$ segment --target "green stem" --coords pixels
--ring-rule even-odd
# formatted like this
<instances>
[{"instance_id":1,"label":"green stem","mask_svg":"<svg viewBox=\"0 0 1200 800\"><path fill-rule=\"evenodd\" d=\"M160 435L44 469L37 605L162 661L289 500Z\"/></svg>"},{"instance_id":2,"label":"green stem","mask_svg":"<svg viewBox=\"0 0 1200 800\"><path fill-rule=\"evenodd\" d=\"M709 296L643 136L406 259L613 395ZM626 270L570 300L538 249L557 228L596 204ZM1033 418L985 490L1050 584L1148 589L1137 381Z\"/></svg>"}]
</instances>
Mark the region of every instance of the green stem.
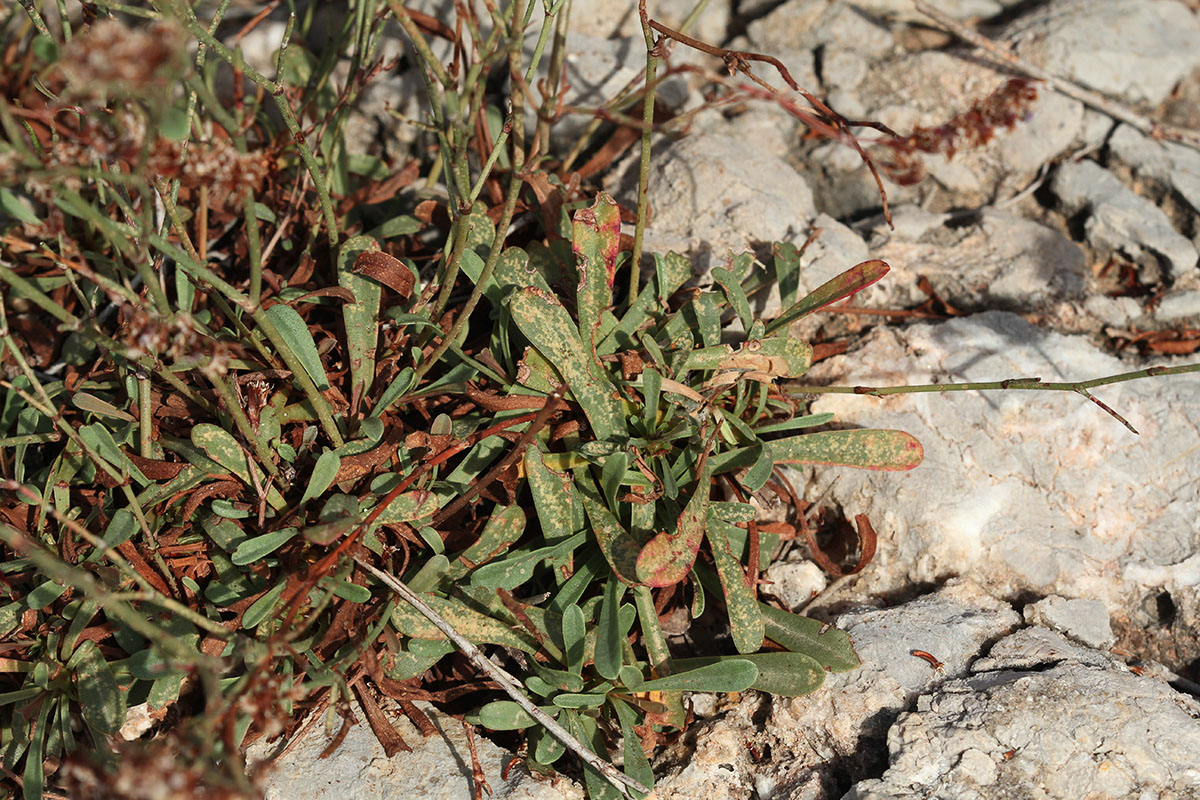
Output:
<instances>
[{"instance_id":1,"label":"green stem","mask_svg":"<svg viewBox=\"0 0 1200 800\"><path fill-rule=\"evenodd\" d=\"M670 654L660 625L652 594L647 586L633 586L635 603L643 634L643 640L646 647L650 665L660 677L670 673L669 662Z\"/></svg>"},{"instance_id":2,"label":"green stem","mask_svg":"<svg viewBox=\"0 0 1200 800\"><path fill-rule=\"evenodd\" d=\"M488 257L467 301L459 312L452 326L435 349L425 361L416 367L415 372L418 379L426 373L454 344L478 303L500 257L504 240L504 234L511 222L522 185L522 180L518 174L522 165L522 158L518 149L514 148L514 169L504 207ZM465 223L465 219L459 221Z\"/></svg>"},{"instance_id":3,"label":"green stem","mask_svg":"<svg viewBox=\"0 0 1200 800\"><path fill-rule=\"evenodd\" d=\"M1101 386L1158 376L1200 372L1200 363L1170 367L1153 367L1080 382L1042 382L1040 378L1019 378L988 382L913 385L888 387L848 386L789 386L790 394L853 394L880 397L897 394L942 392L1005 390L1055 391L1077 392Z\"/></svg>"},{"instance_id":4,"label":"green stem","mask_svg":"<svg viewBox=\"0 0 1200 800\"><path fill-rule=\"evenodd\" d=\"M648 191L650 167L652 130L656 90L656 76L660 59L645 7L645 0L639 2L639 11L647 52L645 79L645 95L643 99L642 130L635 231L630 266L628 303L632 305L638 295L640 281L640 268L648 206Z\"/></svg>"},{"instance_id":5,"label":"green stem","mask_svg":"<svg viewBox=\"0 0 1200 800\"><path fill-rule=\"evenodd\" d=\"M152 427L151 404L151 387L149 377L145 372L138 370L136 378L138 389L139 435L139 454L144 458L152 458Z\"/></svg>"},{"instance_id":6,"label":"green stem","mask_svg":"<svg viewBox=\"0 0 1200 800\"><path fill-rule=\"evenodd\" d=\"M249 295L249 301L252 308L256 309L260 306L262 286L262 250L253 192L248 186L242 189L243 209L247 233L250 274Z\"/></svg>"},{"instance_id":7,"label":"green stem","mask_svg":"<svg viewBox=\"0 0 1200 800\"><path fill-rule=\"evenodd\" d=\"M468 230L468 221L466 216L459 216L452 224L449 253L446 259L446 265L440 272L441 283L430 314L430 321L437 327L447 305L459 272L462 255L466 245Z\"/></svg>"}]
</instances>

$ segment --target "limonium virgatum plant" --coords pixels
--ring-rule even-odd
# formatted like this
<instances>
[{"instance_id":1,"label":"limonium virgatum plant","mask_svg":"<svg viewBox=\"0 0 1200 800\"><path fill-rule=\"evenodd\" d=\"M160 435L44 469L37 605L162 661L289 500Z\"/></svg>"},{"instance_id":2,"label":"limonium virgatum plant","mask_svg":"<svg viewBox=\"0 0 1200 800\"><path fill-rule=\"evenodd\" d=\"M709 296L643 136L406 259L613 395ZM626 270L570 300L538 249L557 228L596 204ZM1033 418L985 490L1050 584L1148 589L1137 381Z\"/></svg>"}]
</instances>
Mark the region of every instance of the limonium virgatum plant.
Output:
<instances>
[{"instance_id":1,"label":"limonium virgatum plant","mask_svg":"<svg viewBox=\"0 0 1200 800\"><path fill-rule=\"evenodd\" d=\"M796 290L801 249L780 242L762 266L746 253L713 270L711 288L691 288L692 264L680 254L640 257L656 84L672 70L651 30L684 40L643 13L648 55L645 77L603 110L628 128L642 103L642 181L633 242L623 241L617 203L571 181L571 163L616 135L596 124L561 158L550 147L562 89L551 80L529 131L524 112L544 54L549 75L560 75L564 54L562 2L547 3L529 62L520 48L531 20L522 2L471 11L456 29L401 6L359 0L323 51L303 44L318 40L316 3L290 16L269 79L214 35L226 6L202 23L187 6L165 2L136 7L154 22L132 29L112 17L134 8L97 3L97 15L52 31L36 5L10 10L4 29L16 32L0 63L8 99L1 110L0 346L3 350L3 573L0 766L23 797L131 791L157 778L196 796L254 796L241 754L245 745L294 731L305 714L343 712L356 700L390 753L404 745L379 708L385 694L422 728L429 722L414 700L432 700L491 730L527 730L523 753L531 770L552 769L574 748L590 795L640 794L654 784L647 754L689 724L686 691L806 693L859 662L844 633L760 600L758 576L795 526L762 525L754 497L796 498L781 468L800 464L905 470L921 462L920 443L900 430L832 430L785 386L809 370L813 348L788 334L791 323L881 279L888 266L868 260L802 298ZM379 21L390 14L410 37L430 96L429 122L415 123L438 155L402 163L349 153L343 136L356 98L381 73ZM961 124L891 141L896 175L916 171L913 151L938 150ZM857 146L845 121L815 99L808 111L778 97L814 130ZM1010 125L1029 88L1014 85L987 102L989 127ZM753 318L750 298L776 283L783 288L784 313L770 321ZM436 57L429 37L449 37L458 47L448 65ZM875 544L869 521L859 518L862 568ZM927 387L803 387L879 394ZM1059 386L1085 393L1094 385L1189 366ZM764 90L713 76L714 85L755 97ZM687 633L696 648L680 659L670 639ZM488 78L507 69L508 93L491 91ZM148 734L132 727L133 709L145 710ZM350 66L349 79L334 80L339 54ZM622 770L606 762L619 741ZM1030 380L1007 388L1055 388ZM536 225L513 228L518 212Z\"/></svg>"}]
</instances>

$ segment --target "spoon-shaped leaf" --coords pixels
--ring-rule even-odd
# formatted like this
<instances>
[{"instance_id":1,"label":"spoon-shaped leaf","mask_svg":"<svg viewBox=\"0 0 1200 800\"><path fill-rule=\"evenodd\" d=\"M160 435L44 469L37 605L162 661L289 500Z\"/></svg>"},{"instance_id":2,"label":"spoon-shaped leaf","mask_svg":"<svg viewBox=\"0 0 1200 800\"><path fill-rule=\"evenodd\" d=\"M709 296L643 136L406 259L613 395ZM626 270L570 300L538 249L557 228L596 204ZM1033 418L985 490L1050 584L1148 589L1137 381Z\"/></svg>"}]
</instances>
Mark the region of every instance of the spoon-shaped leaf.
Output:
<instances>
[{"instance_id":1,"label":"spoon-shaped leaf","mask_svg":"<svg viewBox=\"0 0 1200 800\"><path fill-rule=\"evenodd\" d=\"M911 469L920 464L923 458L923 448L919 441L907 432L883 429L854 429L819 432L768 442L768 451L776 463L835 465L887 471L901 471Z\"/></svg>"},{"instance_id":2,"label":"spoon-shaped leaf","mask_svg":"<svg viewBox=\"0 0 1200 800\"><path fill-rule=\"evenodd\" d=\"M533 287L527 287L514 293L510 303L510 310L514 320L523 334L562 377L581 406L598 440L614 440L625 433L625 423L620 400L615 388L584 346L568 313L556 297Z\"/></svg>"},{"instance_id":3,"label":"spoon-shaped leaf","mask_svg":"<svg viewBox=\"0 0 1200 800\"><path fill-rule=\"evenodd\" d=\"M595 351L595 336L602 314L612 303L612 290L619 247L620 231L619 208L609 195L603 192L598 195L593 207L576 210L572 227L572 249L575 255L579 279L576 296L581 339L591 343L590 350Z\"/></svg>"},{"instance_id":4,"label":"spoon-shaped leaf","mask_svg":"<svg viewBox=\"0 0 1200 800\"><path fill-rule=\"evenodd\" d=\"M676 530L660 532L643 547L637 558L637 577L645 585L655 587L669 586L682 581L691 569L694 562L703 536L708 515L709 498L712 470L712 462L706 454L703 458L695 492L678 519Z\"/></svg>"}]
</instances>

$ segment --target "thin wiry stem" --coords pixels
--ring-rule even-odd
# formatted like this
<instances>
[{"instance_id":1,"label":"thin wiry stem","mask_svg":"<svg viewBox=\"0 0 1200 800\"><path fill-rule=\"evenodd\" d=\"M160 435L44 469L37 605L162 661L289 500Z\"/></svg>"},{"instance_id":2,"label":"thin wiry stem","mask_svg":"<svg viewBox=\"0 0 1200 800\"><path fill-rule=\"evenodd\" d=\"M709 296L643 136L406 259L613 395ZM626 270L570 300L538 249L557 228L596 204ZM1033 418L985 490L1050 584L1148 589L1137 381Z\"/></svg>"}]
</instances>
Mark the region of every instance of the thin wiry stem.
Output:
<instances>
[{"instance_id":1,"label":"thin wiry stem","mask_svg":"<svg viewBox=\"0 0 1200 800\"><path fill-rule=\"evenodd\" d=\"M633 247L630 263L628 303L631 307L638 295L640 280L640 268L648 210L648 194L654 109L657 83L656 76L661 57L654 36L646 9L645 0L639 0L639 12L647 53L645 76L645 94L643 100L642 128L636 220Z\"/></svg>"},{"instance_id":2,"label":"thin wiry stem","mask_svg":"<svg viewBox=\"0 0 1200 800\"><path fill-rule=\"evenodd\" d=\"M898 394L939 393L970 391L1066 391L1080 394L1114 417L1133 433L1138 433L1122 416L1090 394L1089 390L1096 387L1152 377L1200 372L1200 363L1169 367L1157 366L1083 381L1069 382L1044 382L1038 377L1009 379L997 381L942 384L929 384L887 387L851 386L790 386L786 392L790 394L853 394L880 397Z\"/></svg>"}]
</instances>

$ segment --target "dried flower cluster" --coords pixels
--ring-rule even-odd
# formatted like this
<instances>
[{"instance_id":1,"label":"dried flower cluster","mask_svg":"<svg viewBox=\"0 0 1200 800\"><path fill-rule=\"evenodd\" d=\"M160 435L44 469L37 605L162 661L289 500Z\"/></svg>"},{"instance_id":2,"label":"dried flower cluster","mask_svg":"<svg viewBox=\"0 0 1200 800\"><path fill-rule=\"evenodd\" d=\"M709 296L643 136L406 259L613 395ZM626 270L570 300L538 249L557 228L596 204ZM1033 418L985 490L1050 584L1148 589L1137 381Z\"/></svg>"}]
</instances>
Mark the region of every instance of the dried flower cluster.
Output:
<instances>
[{"instance_id":1,"label":"dried flower cluster","mask_svg":"<svg viewBox=\"0 0 1200 800\"><path fill-rule=\"evenodd\" d=\"M261 152L240 153L227 137L219 136L207 142L193 143L185 150L181 144L158 136L147 143L145 123L141 115L131 110L122 110L111 114L92 113L83 118L80 129L65 132L47 147L43 162L46 168L60 172L53 177L58 184L79 191L84 182L70 171L92 167L98 163L110 165L121 164L123 171L170 179L179 179L185 188L208 187L211 206L220 208L231 195L236 198L245 186L257 191L268 172L267 156ZM35 179L30 181L30 188L39 199L47 202L53 195L52 187Z\"/></svg>"},{"instance_id":2,"label":"dried flower cluster","mask_svg":"<svg viewBox=\"0 0 1200 800\"><path fill-rule=\"evenodd\" d=\"M881 164L892 180L901 185L912 185L920 181L927 172L919 153L942 154L951 159L959 150L979 147L990 141L999 130L1011 128L1028 117L1032 105L1038 95L1037 88L1032 81L1025 79L1011 79L1000 88L962 113L956 115L943 124L931 127L919 126L910 135L883 142L883 146L893 151L893 160Z\"/></svg>"},{"instance_id":3,"label":"dried flower cluster","mask_svg":"<svg viewBox=\"0 0 1200 800\"><path fill-rule=\"evenodd\" d=\"M135 307L122 302L120 338L127 348L125 355L130 358L148 356L152 358L165 358L173 362L202 360L202 369L221 376L227 372L229 360L233 355L232 348L228 343L210 340L198 332L189 314L180 313L170 320L160 317L148 307Z\"/></svg>"},{"instance_id":4,"label":"dried flower cluster","mask_svg":"<svg viewBox=\"0 0 1200 800\"><path fill-rule=\"evenodd\" d=\"M106 19L96 23L69 42L59 63L75 97L93 97L103 92L142 94L149 90L166 88L183 69L185 54L182 34L176 25L160 22L143 29L129 29L116 19Z\"/></svg>"}]
</instances>

